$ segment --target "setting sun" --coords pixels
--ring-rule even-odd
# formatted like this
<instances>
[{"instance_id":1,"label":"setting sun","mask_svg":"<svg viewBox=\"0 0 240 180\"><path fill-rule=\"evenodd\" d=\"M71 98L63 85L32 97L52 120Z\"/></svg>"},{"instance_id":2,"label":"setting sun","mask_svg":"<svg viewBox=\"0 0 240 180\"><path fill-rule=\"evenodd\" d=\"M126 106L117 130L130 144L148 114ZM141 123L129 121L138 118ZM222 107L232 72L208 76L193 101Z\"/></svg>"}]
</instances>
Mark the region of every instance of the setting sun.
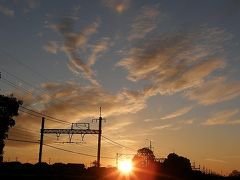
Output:
<instances>
[{"instance_id":1,"label":"setting sun","mask_svg":"<svg viewBox=\"0 0 240 180\"><path fill-rule=\"evenodd\" d=\"M133 168L132 161L130 160L122 160L121 162L120 160L118 167L119 171L125 174L129 174L132 170Z\"/></svg>"}]
</instances>

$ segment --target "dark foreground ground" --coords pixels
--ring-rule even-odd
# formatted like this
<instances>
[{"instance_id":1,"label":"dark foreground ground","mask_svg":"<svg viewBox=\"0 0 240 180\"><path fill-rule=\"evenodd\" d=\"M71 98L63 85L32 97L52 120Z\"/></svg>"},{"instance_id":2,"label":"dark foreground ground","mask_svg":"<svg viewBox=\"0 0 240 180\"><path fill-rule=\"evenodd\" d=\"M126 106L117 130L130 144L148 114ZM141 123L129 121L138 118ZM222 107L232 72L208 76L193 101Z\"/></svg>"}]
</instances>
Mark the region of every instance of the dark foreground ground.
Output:
<instances>
[{"instance_id":1,"label":"dark foreground ground","mask_svg":"<svg viewBox=\"0 0 240 180\"><path fill-rule=\"evenodd\" d=\"M10 163L4 163L0 164L0 180L10 179L29 180L90 180L149 180L202 180L206 179L213 180L233 180L240 179L240 177L223 177L215 175L210 175L204 174L199 171L193 171L189 174L173 175L164 173L158 170L149 170L145 169L137 170L129 175L124 175L120 173L117 169L113 168L87 168L82 164L53 164L55 165L39 164L34 165L30 164L23 164L16 162L12 162Z\"/></svg>"}]
</instances>

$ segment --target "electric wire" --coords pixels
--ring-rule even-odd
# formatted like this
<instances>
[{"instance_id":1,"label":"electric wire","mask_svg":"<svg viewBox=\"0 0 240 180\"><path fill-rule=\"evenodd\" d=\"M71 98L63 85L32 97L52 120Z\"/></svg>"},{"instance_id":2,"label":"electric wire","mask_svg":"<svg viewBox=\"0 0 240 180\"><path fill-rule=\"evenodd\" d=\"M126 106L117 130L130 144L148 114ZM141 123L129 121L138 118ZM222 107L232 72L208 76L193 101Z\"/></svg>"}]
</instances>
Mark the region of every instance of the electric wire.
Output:
<instances>
[{"instance_id":1,"label":"electric wire","mask_svg":"<svg viewBox=\"0 0 240 180\"><path fill-rule=\"evenodd\" d=\"M26 110L37 114L41 116L42 118L43 116L51 119L56 121L57 122L67 124L69 124L67 125L72 124L64 120L57 118L54 117L43 113L38 112L34 110L27 108L26 107L21 105L20 107Z\"/></svg>"},{"instance_id":2,"label":"electric wire","mask_svg":"<svg viewBox=\"0 0 240 180\"><path fill-rule=\"evenodd\" d=\"M49 115L44 114L31 109L27 108L26 107L21 105L20 108L22 108L28 111L33 112L33 113L30 113L25 111L21 109L19 109L19 111L30 114L31 115L37 117L41 117L45 116L43 117L47 117L54 120L52 120L52 121L60 123L69 124L67 125L72 124L68 122L61 119L56 118ZM5 79L4 79L7 83L8 84L17 88L19 87L17 86L11 82ZM24 91L31 94L31 92L24 89ZM34 112L36 114L33 114ZM37 114L39 115L36 115Z\"/></svg>"},{"instance_id":3,"label":"electric wire","mask_svg":"<svg viewBox=\"0 0 240 180\"><path fill-rule=\"evenodd\" d=\"M107 137L102 135L103 138L106 139L111 142L117 145L128 149L133 151L137 151L135 149L128 147L117 142Z\"/></svg>"},{"instance_id":4,"label":"electric wire","mask_svg":"<svg viewBox=\"0 0 240 180\"><path fill-rule=\"evenodd\" d=\"M84 153L74 151L65 149L63 148L61 148L54 146L46 144L42 144L45 146L59 150L66 152L69 152L70 153L82 155L90 157L97 157L97 156ZM5 140L12 141L27 143L32 143L37 144L35 143L39 144L39 142L35 141L25 140L10 138L9 138ZM115 158L103 156L101 156L101 158L110 159L115 159Z\"/></svg>"},{"instance_id":5,"label":"electric wire","mask_svg":"<svg viewBox=\"0 0 240 180\"><path fill-rule=\"evenodd\" d=\"M17 58L9 52L6 50L2 48L0 48L0 53L3 54L4 54L10 58L8 59L12 59L11 60L16 62L22 66L26 69L27 69L33 72L33 74L36 74L36 77L40 77L44 80L47 80L47 78L40 73L38 72L28 65L22 62Z\"/></svg>"},{"instance_id":6,"label":"electric wire","mask_svg":"<svg viewBox=\"0 0 240 180\"><path fill-rule=\"evenodd\" d=\"M27 108L26 107L21 105L20 107L24 109L37 114L42 116L50 118L56 120L55 122L64 123L69 125L70 123L61 119L53 117L49 115L44 114L31 109ZM16 88L18 88L20 87L16 85L10 81L4 78L3 80L7 82L6 83ZM29 91L21 87L19 88L21 88L27 93L32 95L33 94ZM31 113L28 114L30 114L37 117L37 116ZM21 111L26 113L28 112L25 111Z\"/></svg>"},{"instance_id":7,"label":"electric wire","mask_svg":"<svg viewBox=\"0 0 240 180\"><path fill-rule=\"evenodd\" d=\"M20 107L24 109L37 114L42 116L50 118L56 120L55 122L63 123L65 124L69 124L67 125L72 124L67 121L57 118L54 117L49 115L38 112L34 110L33 110L21 105ZM12 86L18 89L19 88L23 89L25 92L31 95L32 95L32 92L29 91L24 88L17 85L16 85L10 81L5 78L3 78L4 81L11 86ZM32 113L31 115L33 115Z\"/></svg>"}]
</instances>

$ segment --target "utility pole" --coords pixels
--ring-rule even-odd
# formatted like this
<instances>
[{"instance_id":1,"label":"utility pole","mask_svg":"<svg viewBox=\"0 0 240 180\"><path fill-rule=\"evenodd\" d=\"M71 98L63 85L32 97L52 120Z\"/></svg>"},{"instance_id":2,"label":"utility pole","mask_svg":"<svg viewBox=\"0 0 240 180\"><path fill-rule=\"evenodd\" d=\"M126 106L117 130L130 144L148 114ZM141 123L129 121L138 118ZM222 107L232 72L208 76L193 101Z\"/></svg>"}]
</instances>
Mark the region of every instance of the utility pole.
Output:
<instances>
[{"instance_id":1,"label":"utility pole","mask_svg":"<svg viewBox=\"0 0 240 180\"><path fill-rule=\"evenodd\" d=\"M99 169L100 165L100 161L101 149L101 141L102 127L102 120L103 118L101 116L101 106L100 109L100 115L98 121L99 119L99 129L98 140L98 144L97 159L97 166Z\"/></svg>"},{"instance_id":2,"label":"utility pole","mask_svg":"<svg viewBox=\"0 0 240 180\"><path fill-rule=\"evenodd\" d=\"M39 156L38 163L41 163L42 161L42 149L43 143L44 131L44 127L45 119L46 118L42 117L42 121L40 133L41 133L40 138L40 143L39 152Z\"/></svg>"},{"instance_id":3,"label":"utility pole","mask_svg":"<svg viewBox=\"0 0 240 180\"><path fill-rule=\"evenodd\" d=\"M72 136L75 134L80 134L83 141L84 136L87 134L98 134L98 142L97 161L97 167L100 167L100 161L101 147L101 143L102 125L102 120L106 120L101 117L101 106L100 108L100 115L98 119L92 119L92 121L99 121L99 128L98 130L94 129L90 129L90 127L89 123L72 123L72 125L70 129L44 129L44 117L42 120L41 137L40 141L39 158L39 163L41 162L42 154L43 138L43 134L56 134L58 138L60 135L61 134L65 134L69 135L69 141L71 144Z\"/></svg>"},{"instance_id":4,"label":"utility pole","mask_svg":"<svg viewBox=\"0 0 240 180\"><path fill-rule=\"evenodd\" d=\"M91 121L97 121L95 122L99 121L98 137L98 144L97 159L97 166L99 169L100 165L100 161L101 157L100 159L101 155L101 142L102 128L102 120L106 120L103 118L102 119L101 112L101 106L100 108L100 115L98 119L94 119Z\"/></svg>"}]
</instances>

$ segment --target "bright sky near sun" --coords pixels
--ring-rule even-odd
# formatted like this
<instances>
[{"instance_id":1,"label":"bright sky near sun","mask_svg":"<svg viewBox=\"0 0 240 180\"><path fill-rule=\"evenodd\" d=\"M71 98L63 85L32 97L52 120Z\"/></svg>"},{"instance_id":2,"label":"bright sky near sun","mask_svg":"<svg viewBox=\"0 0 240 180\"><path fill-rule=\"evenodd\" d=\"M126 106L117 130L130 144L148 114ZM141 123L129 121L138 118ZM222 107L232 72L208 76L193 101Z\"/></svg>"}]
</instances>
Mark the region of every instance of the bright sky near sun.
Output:
<instances>
[{"instance_id":1,"label":"bright sky near sun","mask_svg":"<svg viewBox=\"0 0 240 180\"><path fill-rule=\"evenodd\" d=\"M171 1L167 0L103 0L99 1L55 0L48 1L28 0L0 0L0 69L2 76L0 83L1 94L13 94L24 101L24 106L34 110L71 123L76 122L89 122L99 116L99 107L102 106L102 115L107 119L103 125L103 135L124 146L119 146L108 140L103 138L102 151L102 165L114 165L116 153L135 154L137 149L148 146L150 138L154 147L154 152L157 157L166 157L169 153L174 152L191 160L196 163L218 172L228 173L234 169L240 169L240 146L239 142L240 122L240 66L239 55L240 27L239 23L240 15L240 1L236 0ZM31 116L22 110L14 128L10 130L9 138L15 138L38 141L41 118ZM57 147L96 156L97 135L86 135L83 143L60 143L68 141L68 136L61 135L58 141L55 135L45 135L45 142ZM22 162L37 162L38 152L38 145L25 143L7 141L5 149L5 160L13 160L17 157ZM85 163L88 167L96 158L62 151L44 147L43 158L46 162L64 162ZM46 128L67 128L70 126L46 120ZM80 142L81 138L75 134L73 141ZM91 124L91 128L97 128L97 124Z\"/></svg>"}]
</instances>

